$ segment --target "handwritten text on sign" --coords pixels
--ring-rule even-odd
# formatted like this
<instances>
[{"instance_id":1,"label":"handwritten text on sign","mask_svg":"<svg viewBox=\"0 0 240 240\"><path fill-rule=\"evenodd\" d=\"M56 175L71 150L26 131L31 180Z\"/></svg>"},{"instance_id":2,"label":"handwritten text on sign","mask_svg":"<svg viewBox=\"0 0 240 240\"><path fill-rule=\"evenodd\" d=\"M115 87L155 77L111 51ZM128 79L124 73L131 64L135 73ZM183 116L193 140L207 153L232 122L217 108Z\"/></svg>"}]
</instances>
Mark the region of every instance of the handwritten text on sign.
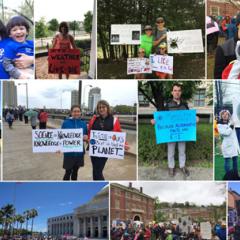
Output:
<instances>
[{"instance_id":1,"label":"handwritten text on sign","mask_svg":"<svg viewBox=\"0 0 240 240\"><path fill-rule=\"evenodd\" d=\"M156 140L157 144L172 142L191 141L196 141L196 110L177 110L175 111L163 111L155 112L154 115L155 124Z\"/></svg>"},{"instance_id":2,"label":"handwritten text on sign","mask_svg":"<svg viewBox=\"0 0 240 240\"><path fill-rule=\"evenodd\" d=\"M80 50L78 49L49 49L48 56L48 72L54 74L58 73L67 74L80 74Z\"/></svg>"},{"instance_id":3,"label":"handwritten text on sign","mask_svg":"<svg viewBox=\"0 0 240 240\"><path fill-rule=\"evenodd\" d=\"M171 53L199 53L204 52L203 45L202 30L200 29L196 29L194 30L172 31L167 32L167 36L168 52Z\"/></svg>"},{"instance_id":4,"label":"handwritten text on sign","mask_svg":"<svg viewBox=\"0 0 240 240\"><path fill-rule=\"evenodd\" d=\"M152 70L154 71L166 73L171 74L173 74L173 58L172 56L156 55L150 55L150 61L152 66Z\"/></svg>"},{"instance_id":5,"label":"handwritten text on sign","mask_svg":"<svg viewBox=\"0 0 240 240\"><path fill-rule=\"evenodd\" d=\"M200 230L202 239L210 239L208 240L212 239L212 230L210 222L201 222L200 225Z\"/></svg>"},{"instance_id":6,"label":"handwritten text on sign","mask_svg":"<svg viewBox=\"0 0 240 240\"><path fill-rule=\"evenodd\" d=\"M127 61L127 73L128 75L133 74L148 73L152 73L152 71L149 59L147 58L128 58Z\"/></svg>"},{"instance_id":7,"label":"handwritten text on sign","mask_svg":"<svg viewBox=\"0 0 240 240\"><path fill-rule=\"evenodd\" d=\"M92 156L101 157L105 157L119 159L124 159L124 148L126 137L126 133L121 132L117 132L99 131L91 130L90 138L90 142L89 155Z\"/></svg>"},{"instance_id":8,"label":"handwritten text on sign","mask_svg":"<svg viewBox=\"0 0 240 240\"><path fill-rule=\"evenodd\" d=\"M54 152L58 151L65 152L83 152L83 133L82 129L46 129L44 130L33 130L32 133L32 142L33 152L37 153L38 152Z\"/></svg>"}]
</instances>

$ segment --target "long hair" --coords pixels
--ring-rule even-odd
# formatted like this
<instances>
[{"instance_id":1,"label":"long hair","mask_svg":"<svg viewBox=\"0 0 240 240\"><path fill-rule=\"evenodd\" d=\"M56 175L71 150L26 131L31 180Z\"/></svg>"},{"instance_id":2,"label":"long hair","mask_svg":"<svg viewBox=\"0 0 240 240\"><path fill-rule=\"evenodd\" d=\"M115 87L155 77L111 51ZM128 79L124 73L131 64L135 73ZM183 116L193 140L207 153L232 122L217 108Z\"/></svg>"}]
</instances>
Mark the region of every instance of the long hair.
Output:
<instances>
[{"instance_id":1,"label":"long hair","mask_svg":"<svg viewBox=\"0 0 240 240\"><path fill-rule=\"evenodd\" d=\"M3 39L7 37L8 37L7 32L7 30L5 26L1 20L0 21L0 35L1 39Z\"/></svg>"}]
</instances>

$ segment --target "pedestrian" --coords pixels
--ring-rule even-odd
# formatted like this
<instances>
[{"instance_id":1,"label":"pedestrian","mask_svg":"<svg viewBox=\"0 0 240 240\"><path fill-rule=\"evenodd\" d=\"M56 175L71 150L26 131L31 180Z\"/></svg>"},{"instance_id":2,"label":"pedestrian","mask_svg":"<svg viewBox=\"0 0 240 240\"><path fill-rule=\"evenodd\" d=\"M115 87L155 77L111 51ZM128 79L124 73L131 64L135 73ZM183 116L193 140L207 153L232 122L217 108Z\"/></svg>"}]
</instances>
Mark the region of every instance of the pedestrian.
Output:
<instances>
[{"instance_id":1,"label":"pedestrian","mask_svg":"<svg viewBox=\"0 0 240 240\"><path fill-rule=\"evenodd\" d=\"M220 120L218 123L218 131L222 138L222 154L224 158L224 165L225 173L227 174L231 169L236 173L238 174L238 155L240 152L237 138L233 123L231 121L231 115L229 111L225 109L219 113ZM230 167L230 163L232 160L232 168Z\"/></svg>"},{"instance_id":2,"label":"pedestrian","mask_svg":"<svg viewBox=\"0 0 240 240\"><path fill-rule=\"evenodd\" d=\"M14 119L14 115L12 110L9 110L6 115L6 120L10 129L12 129L12 127Z\"/></svg>"},{"instance_id":3,"label":"pedestrian","mask_svg":"<svg viewBox=\"0 0 240 240\"><path fill-rule=\"evenodd\" d=\"M88 135L90 139L90 136L91 130L106 131L108 131L121 132L121 128L119 120L117 117L114 117L111 111L110 106L108 102L104 100L100 100L97 104L96 110L98 114L93 116L89 123L88 130ZM93 180L105 180L103 175L103 171L108 158L104 157L101 157L91 156L91 159L93 171ZM127 143L125 143L125 150L126 150L130 149Z\"/></svg>"},{"instance_id":4,"label":"pedestrian","mask_svg":"<svg viewBox=\"0 0 240 240\"><path fill-rule=\"evenodd\" d=\"M41 109L39 115L38 114L39 124L39 129L46 129L47 127L48 113L43 109Z\"/></svg>"},{"instance_id":5,"label":"pedestrian","mask_svg":"<svg viewBox=\"0 0 240 240\"><path fill-rule=\"evenodd\" d=\"M139 49L144 49L145 57L149 58L150 54L152 53L153 43L153 31L151 26L150 25L146 25L144 28L144 33L145 34L141 35L141 41Z\"/></svg>"},{"instance_id":6,"label":"pedestrian","mask_svg":"<svg viewBox=\"0 0 240 240\"><path fill-rule=\"evenodd\" d=\"M83 152L70 152L64 153L63 163L63 167L65 170L65 174L63 178L63 180L67 181L71 179L72 180L76 181L78 177L78 172L79 168L84 166L84 157L85 151L83 148ZM86 141L88 140L87 131L87 124L82 120L81 119L81 109L79 105L73 105L71 108L71 117L66 119L63 123L62 125L62 129L82 129L83 131L83 140Z\"/></svg>"}]
</instances>

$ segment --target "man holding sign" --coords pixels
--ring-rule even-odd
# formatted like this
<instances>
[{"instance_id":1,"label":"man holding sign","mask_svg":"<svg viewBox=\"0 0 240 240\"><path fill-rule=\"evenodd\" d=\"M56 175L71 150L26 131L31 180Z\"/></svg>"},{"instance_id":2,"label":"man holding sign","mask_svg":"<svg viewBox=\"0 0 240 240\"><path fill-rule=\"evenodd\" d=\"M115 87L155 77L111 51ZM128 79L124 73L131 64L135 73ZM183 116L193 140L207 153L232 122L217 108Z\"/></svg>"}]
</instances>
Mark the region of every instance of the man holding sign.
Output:
<instances>
[{"instance_id":1,"label":"man holding sign","mask_svg":"<svg viewBox=\"0 0 240 240\"><path fill-rule=\"evenodd\" d=\"M190 175L189 171L186 167L185 165L186 161L186 143L185 141L181 141L181 137L180 136L179 140L174 141L168 140L166 141L168 145L168 158L169 176L173 177L175 174L175 158L174 160L176 143L178 144L179 161L179 165L180 169L185 177L187 177ZM189 110L187 103L183 102L181 98L182 94L182 86L179 84L175 83L172 88L172 94L173 98L169 101L167 103L165 107L167 111ZM183 128L181 124L181 129L177 129L176 125L172 130L174 132L178 132L177 136L179 134L178 130L179 131L188 129L189 125L188 125L184 127ZM155 112L154 121L152 118L151 123L154 125L160 123L161 119L157 119L155 118L157 114ZM172 119L172 120L168 125L169 128L178 120L176 116L176 120ZM196 124L196 114L194 115L195 123ZM193 124L194 126L194 123L190 123ZM164 137L163 134L162 137ZM196 136L196 131L195 134ZM195 126L196 129L196 125Z\"/></svg>"}]
</instances>

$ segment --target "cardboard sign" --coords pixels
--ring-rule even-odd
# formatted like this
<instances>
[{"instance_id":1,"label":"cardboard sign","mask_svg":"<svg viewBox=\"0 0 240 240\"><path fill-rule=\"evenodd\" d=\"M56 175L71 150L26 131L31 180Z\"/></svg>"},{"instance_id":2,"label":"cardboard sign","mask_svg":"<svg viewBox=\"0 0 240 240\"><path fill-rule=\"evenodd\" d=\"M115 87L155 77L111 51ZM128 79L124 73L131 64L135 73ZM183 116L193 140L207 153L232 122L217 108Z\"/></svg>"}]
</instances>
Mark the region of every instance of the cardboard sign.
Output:
<instances>
[{"instance_id":1,"label":"cardboard sign","mask_svg":"<svg viewBox=\"0 0 240 240\"><path fill-rule=\"evenodd\" d=\"M126 133L121 132L117 132L101 131L91 130L90 135L90 141L89 154L90 156L103 157L118 159L124 159L124 149L126 138Z\"/></svg>"},{"instance_id":2,"label":"cardboard sign","mask_svg":"<svg viewBox=\"0 0 240 240\"><path fill-rule=\"evenodd\" d=\"M190 217L188 216L184 216L178 219L179 223L179 227L182 233L187 233L187 234L191 231L192 221Z\"/></svg>"},{"instance_id":3,"label":"cardboard sign","mask_svg":"<svg viewBox=\"0 0 240 240\"><path fill-rule=\"evenodd\" d=\"M173 74L173 56L155 55L151 54L150 57L150 61L152 66L152 70L158 72L168 73L169 74Z\"/></svg>"},{"instance_id":4,"label":"cardboard sign","mask_svg":"<svg viewBox=\"0 0 240 240\"><path fill-rule=\"evenodd\" d=\"M174 111L164 111L154 112L155 127L156 139L157 144L173 142L192 141L196 141L196 110L178 110Z\"/></svg>"},{"instance_id":5,"label":"cardboard sign","mask_svg":"<svg viewBox=\"0 0 240 240\"><path fill-rule=\"evenodd\" d=\"M45 129L43 130L32 130L32 145L33 151L34 153L53 152L61 151L62 152L83 152L83 130L81 129Z\"/></svg>"},{"instance_id":6,"label":"cardboard sign","mask_svg":"<svg viewBox=\"0 0 240 240\"><path fill-rule=\"evenodd\" d=\"M48 56L48 73L53 74L60 74L58 73L67 74L73 74L80 75L80 50L78 49L49 49Z\"/></svg>"},{"instance_id":7,"label":"cardboard sign","mask_svg":"<svg viewBox=\"0 0 240 240\"><path fill-rule=\"evenodd\" d=\"M152 73L152 70L149 59L147 58L128 58L127 61L127 74L129 75L133 74L148 73Z\"/></svg>"},{"instance_id":8,"label":"cardboard sign","mask_svg":"<svg viewBox=\"0 0 240 240\"><path fill-rule=\"evenodd\" d=\"M111 40L110 38L111 45L123 45L127 44L134 45L140 45L141 29L141 24L112 24L111 27Z\"/></svg>"},{"instance_id":9,"label":"cardboard sign","mask_svg":"<svg viewBox=\"0 0 240 240\"><path fill-rule=\"evenodd\" d=\"M173 31L171 31L167 32L167 37L168 53L199 53L204 52L203 45L202 31L201 29L197 29L195 30Z\"/></svg>"},{"instance_id":10,"label":"cardboard sign","mask_svg":"<svg viewBox=\"0 0 240 240\"><path fill-rule=\"evenodd\" d=\"M201 222L200 225L200 231L202 239L207 239L211 240L212 238L211 224L208 222Z\"/></svg>"}]
</instances>

